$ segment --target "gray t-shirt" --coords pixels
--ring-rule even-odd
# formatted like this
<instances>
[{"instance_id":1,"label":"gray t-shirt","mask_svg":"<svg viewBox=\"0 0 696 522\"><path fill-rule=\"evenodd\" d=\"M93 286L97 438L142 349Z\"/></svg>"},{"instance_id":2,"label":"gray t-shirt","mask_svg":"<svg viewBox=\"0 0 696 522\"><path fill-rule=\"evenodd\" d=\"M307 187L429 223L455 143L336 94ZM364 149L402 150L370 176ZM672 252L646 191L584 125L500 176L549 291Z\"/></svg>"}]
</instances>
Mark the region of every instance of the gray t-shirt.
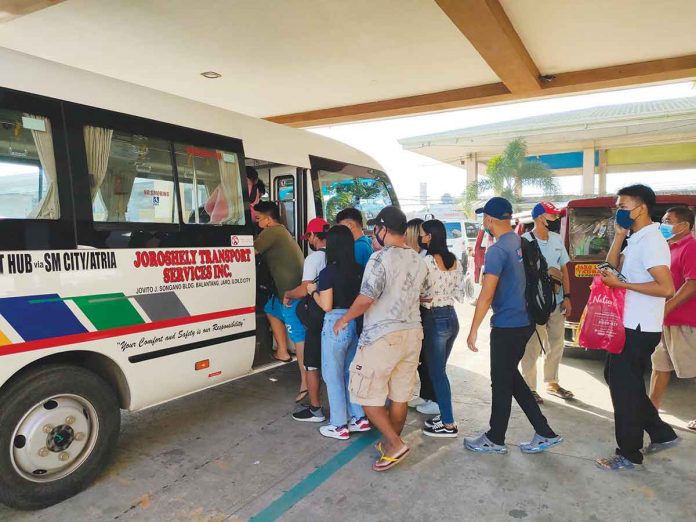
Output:
<instances>
[{"instance_id":1,"label":"gray t-shirt","mask_svg":"<svg viewBox=\"0 0 696 522\"><path fill-rule=\"evenodd\" d=\"M360 346L369 345L386 335L392 332L421 327L420 310L420 297L430 298L430 288L427 268L422 258L411 248L390 246L372 254L365 268L360 293L375 301L365 314L363 330L359 342Z\"/></svg>"}]
</instances>

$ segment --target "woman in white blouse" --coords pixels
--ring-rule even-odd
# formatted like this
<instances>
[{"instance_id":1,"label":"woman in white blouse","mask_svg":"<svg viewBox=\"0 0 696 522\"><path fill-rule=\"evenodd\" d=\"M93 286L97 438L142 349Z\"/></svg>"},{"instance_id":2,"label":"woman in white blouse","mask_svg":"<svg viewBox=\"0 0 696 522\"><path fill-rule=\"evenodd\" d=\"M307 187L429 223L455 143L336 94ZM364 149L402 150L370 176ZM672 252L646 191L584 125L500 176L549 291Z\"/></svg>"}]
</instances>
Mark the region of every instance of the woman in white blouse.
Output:
<instances>
[{"instance_id":1,"label":"woman in white blouse","mask_svg":"<svg viewBox=\"0 0 696 522\"><path fill-rule=\"evenodd\" d=\"M424 433L429 436L438 437L455 437L459 434L453 415L450 384L446 372L446 365L459 330L458 319L453 305L455 300L463 302L465 297L464 270L461 264L447 248L445 226L440 220L430 220L422 223L419 242L427 254L424 260L428 268L432 300L424 304L423 321L424 336L423 353L433 386L440 411L439 415L425 422Z\"/></svg>"}]
</instances>

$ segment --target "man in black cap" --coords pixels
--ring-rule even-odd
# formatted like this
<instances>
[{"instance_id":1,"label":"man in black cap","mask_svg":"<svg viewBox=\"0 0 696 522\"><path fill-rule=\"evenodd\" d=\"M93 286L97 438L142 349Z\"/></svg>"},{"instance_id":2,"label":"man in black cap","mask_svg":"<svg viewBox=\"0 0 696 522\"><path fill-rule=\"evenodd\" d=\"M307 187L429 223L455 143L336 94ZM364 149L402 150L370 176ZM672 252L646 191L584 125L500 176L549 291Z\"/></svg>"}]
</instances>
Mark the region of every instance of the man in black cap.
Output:
<instances>
[{"instance_id":1,"label":"man in black cap","mask_svg":"<svg viewBox=\"0 0 696 522\"><path fill-rule=\"evenodd\" d=\"M484 264L484 276L480 295L478 299L467 343L470 350L476 352L477 332L488 310L492 307L490 343L490 366L492 397L492 405L489 431L477 437L465 437L465 447L472 451L484 453L506 453L505 438L510 415L513 395L536 431L531 441L520 444L521 451L527 453L538 453L562 442L562 438L552 431L517 367L525 352L525 347L535 328L528 314L525 294L526 282L521 245L522 239L511 229L512 207L509 201L501 197L493 197L483 207L476 210L476 214L483 214L483 226L486 232L496 238L496 243L487 249Z\"/></svg>"},{"instance_id":2,"label":"man in black cap","mask_svg":"<svg viewBox=\"0 0 696 522\"><path fill-rule=\"evenodd\" d=\"M377 445L382 457L372 466L375 471L385 471L400 462L409 452L409 448L400 437L406 418L408 406L416 380L416 375L423 336L419 308L421 298L428 299L427 267L418 254L405 244L406 217L402 211L393 206L387 206L367 224L374 227L374 236L383 249L372 254L366 266L359 296L345 315L336 322L334 329L337 334L350 321L364 314L364 326L359 342L359 349L350 368L350 387L351 401L363 406L370 421L383 435L383 440ZM390 402L389 408L384 406L388 398Z\"/></svg>"}]
</instances>

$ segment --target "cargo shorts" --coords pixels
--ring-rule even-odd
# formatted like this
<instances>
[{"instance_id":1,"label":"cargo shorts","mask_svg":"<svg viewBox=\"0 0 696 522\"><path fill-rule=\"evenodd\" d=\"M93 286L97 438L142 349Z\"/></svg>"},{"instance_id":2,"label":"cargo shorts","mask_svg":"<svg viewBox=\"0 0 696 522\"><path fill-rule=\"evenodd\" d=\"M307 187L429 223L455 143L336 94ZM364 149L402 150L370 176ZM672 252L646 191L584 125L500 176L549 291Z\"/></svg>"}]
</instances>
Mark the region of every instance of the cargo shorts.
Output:
<instances>
[{"instance_id":1,"label":"cargo shorts","mask_svg":"<svg viewBox=\"0 0 696 522\"><path fill-rule=\"evenodd\" d=\"M405 403L411 399L416 382L416 377L423 337L422 327L393 332L387 334L371 344L360 347L357 352L350 369L350 381L349 386L351 402L364 406L384 406L387 398L394 402Z\"/></svg>"},{"instance_id":2,"label":"cargo shorts","mask_svg":"<svg viewBox=\"0 0 696 522\"><path fill-rule=\"evenodd\" d=\"M653 369L662 372L675 372L678 378L692 378L696 377L696 328L688 326L665 326L663 330L663 336L661 344L658 346L652 356L652 361Z\"/></svg>"}]
</instances>

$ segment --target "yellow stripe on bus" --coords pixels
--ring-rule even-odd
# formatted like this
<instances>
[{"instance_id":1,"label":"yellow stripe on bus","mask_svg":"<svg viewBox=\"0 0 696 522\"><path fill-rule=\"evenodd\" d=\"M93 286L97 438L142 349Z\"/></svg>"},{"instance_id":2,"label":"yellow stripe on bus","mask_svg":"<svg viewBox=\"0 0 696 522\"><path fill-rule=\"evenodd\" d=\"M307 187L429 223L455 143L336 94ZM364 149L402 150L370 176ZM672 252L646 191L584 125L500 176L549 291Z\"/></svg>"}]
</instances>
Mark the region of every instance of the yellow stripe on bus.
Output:
<instances>
[{"instance_id":1,"label":"yellow stripe on bus","mask_svg":"<svg viewBox=\"0 0 696 522\"><path fill-rule=\"evenodd\" d=\"M7 345L12 344L12 343L6 335L1 331L0 332L0 346L4 346Z\"/></svg>"}]
</instances>

